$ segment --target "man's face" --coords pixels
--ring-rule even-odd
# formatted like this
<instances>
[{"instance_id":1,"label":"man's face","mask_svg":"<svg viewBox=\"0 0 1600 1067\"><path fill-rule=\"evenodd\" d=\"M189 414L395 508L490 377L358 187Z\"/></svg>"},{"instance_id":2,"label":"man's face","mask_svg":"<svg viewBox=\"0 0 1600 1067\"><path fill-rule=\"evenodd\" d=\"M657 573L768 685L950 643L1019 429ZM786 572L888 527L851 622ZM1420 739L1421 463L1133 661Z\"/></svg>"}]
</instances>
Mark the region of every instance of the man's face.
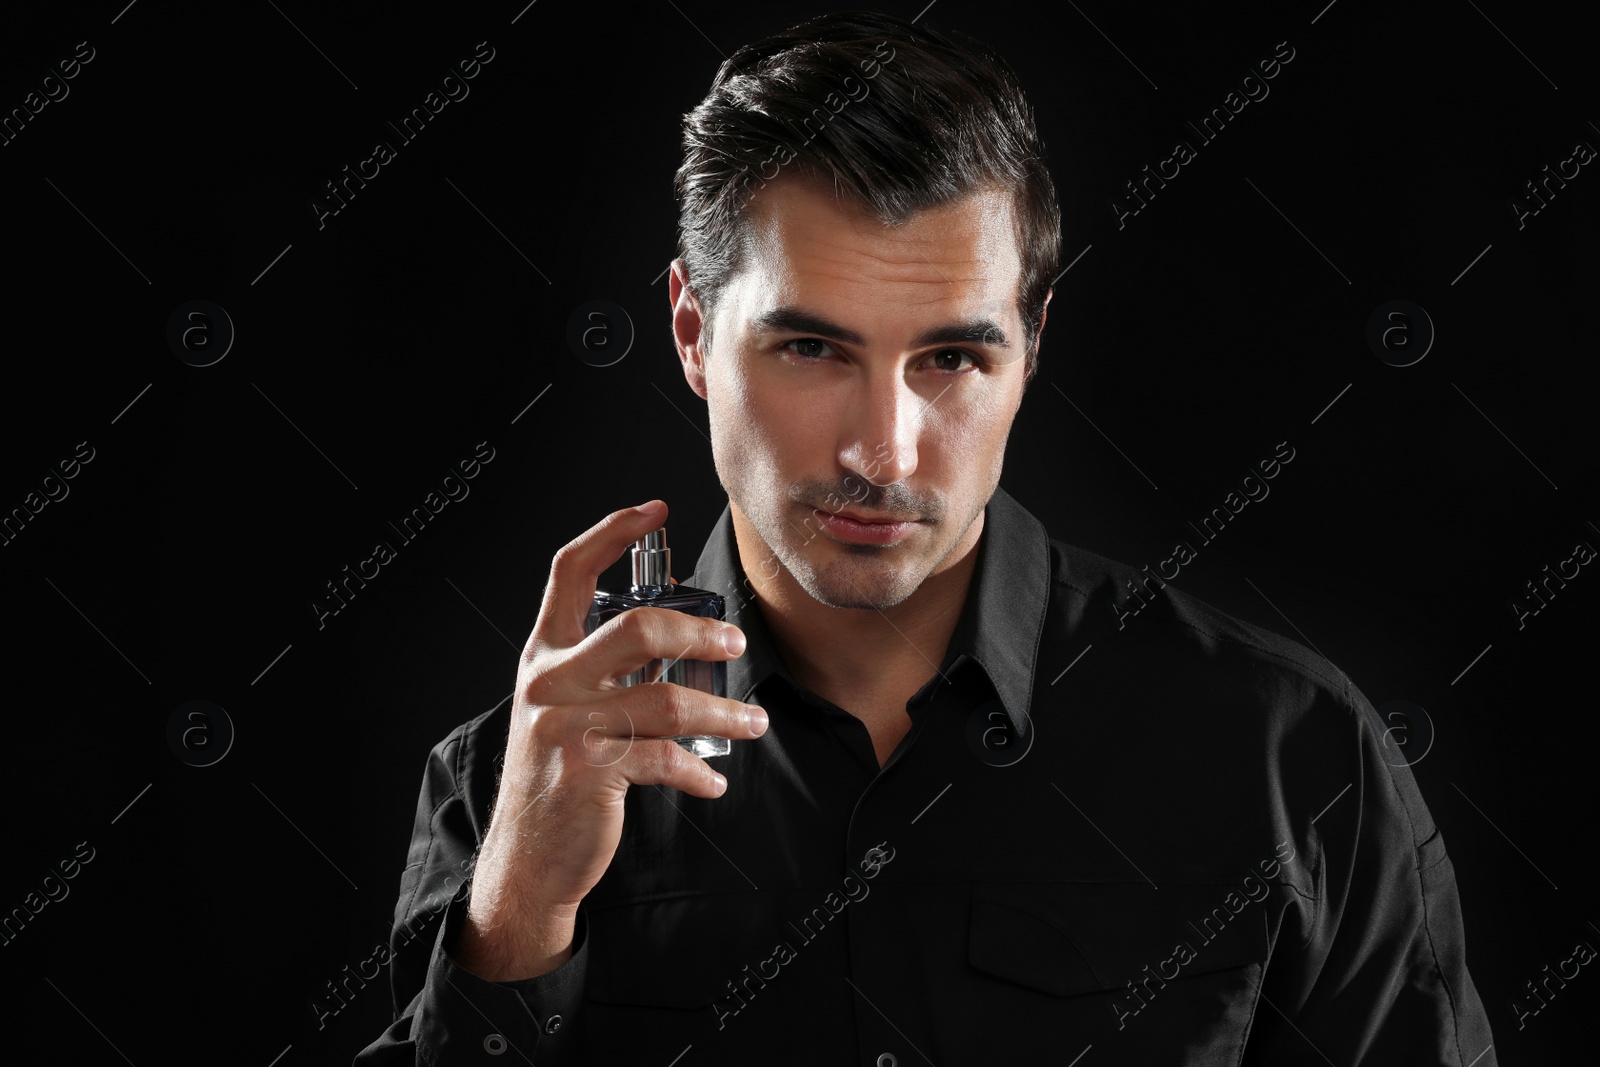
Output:
<instances>
[{"instance_id":1,"label":"man's face","mask_svg":"<svg viewBox=\"0 0 1600 1067\"><path fill-rule=\"evenodd\" d=\"M885 609L905 600L959 548L971 548L969 533L998 484L1008 435L1023 394L1026 340L1016 306L1021 266L1008 197L989 191L919 214L894 229L834 200L831 188L790 176L766 185L749 203L745 259L716 306L709 349L702 344L700 306L682 287L678 263L673 275L674 327L689 384L708 402L714 462L734 509L766 543L761 575L776 578L779 563L815 600L832 607ZM849 543L813 512L916 521L904 535L886 544Z\"/></svg>"}]
</instances>

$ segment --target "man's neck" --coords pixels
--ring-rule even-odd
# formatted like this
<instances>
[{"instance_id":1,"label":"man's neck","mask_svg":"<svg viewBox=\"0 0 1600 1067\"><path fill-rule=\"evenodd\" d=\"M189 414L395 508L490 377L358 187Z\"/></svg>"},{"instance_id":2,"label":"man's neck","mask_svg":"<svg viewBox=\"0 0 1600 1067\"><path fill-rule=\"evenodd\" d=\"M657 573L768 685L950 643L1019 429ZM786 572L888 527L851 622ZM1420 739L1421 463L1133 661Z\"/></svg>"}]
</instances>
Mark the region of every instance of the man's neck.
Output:
<instances>
[{"instance_id":1,"label":"man's neck","mask_svg":"<svg viewBox=\"0 0 1600 1067\"><path fill-rule=\"evenodd\" d=\"M911 596L890 608L839 609L821 603L800 587L786 568L774 566L768 545L734 508L734 525L741 563L759 602L763 620L785 662L802 686L851 710L839 698L846 695L871 702L903 702L939 670L960 617L972 582L985 516L981 511L953 552L931 573Z\"/></svg>"}]
</instances>

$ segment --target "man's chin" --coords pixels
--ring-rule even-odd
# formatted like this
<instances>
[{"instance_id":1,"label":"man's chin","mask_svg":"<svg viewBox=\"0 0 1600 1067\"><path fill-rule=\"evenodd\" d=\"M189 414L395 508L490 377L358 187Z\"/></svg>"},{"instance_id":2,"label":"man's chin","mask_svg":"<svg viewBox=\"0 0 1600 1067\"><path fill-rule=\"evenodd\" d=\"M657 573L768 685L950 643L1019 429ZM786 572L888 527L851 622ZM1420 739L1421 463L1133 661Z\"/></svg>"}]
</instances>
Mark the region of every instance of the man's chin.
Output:
<instances>
[{"instance_id":1,"label":"man's chin","mask_svg":"<svg viewBox=\"0 0 1600 1067\"><path fill-rule=\"evenodd\" d=\"M869 557L854 551L862 546L830 543L822 550L836 557L832 562L822 561L799 583L815 600L829 607L858 610L885 610L901 603L916 591L917 586L904 587L905 558L897 556L892 561L877 548Z\"/></svg>"}]
</instances>

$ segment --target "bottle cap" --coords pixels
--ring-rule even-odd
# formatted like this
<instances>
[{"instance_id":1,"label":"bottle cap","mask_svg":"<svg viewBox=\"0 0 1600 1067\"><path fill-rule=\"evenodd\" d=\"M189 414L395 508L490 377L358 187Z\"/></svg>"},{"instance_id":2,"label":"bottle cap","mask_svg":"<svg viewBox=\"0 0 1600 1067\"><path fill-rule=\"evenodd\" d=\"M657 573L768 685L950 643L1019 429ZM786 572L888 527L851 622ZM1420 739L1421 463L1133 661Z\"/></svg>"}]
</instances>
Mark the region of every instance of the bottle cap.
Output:
<instances>
[{"instance_id":1,"label":"bottle cap","mask_svg":"<svg viewBox=\"0 0 1600 1067\"><path fill-rule=\"evenodd\" d=\"M635 588L646 586L666 586L670 584L670 550L667 546L665 527L648 533L637 540L632 550L632 583Z\"/></svg>"}]
</instances>

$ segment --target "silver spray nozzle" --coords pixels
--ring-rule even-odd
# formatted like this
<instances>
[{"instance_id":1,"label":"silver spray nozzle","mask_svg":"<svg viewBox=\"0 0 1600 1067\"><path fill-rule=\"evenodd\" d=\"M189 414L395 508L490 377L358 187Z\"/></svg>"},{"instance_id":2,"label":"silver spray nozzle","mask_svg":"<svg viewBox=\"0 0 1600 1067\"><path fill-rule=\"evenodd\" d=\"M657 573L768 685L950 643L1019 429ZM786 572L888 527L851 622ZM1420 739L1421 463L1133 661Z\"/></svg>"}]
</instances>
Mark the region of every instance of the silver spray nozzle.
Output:
<instances>
[{"instance_id":1,"label":"silver spray nozzle","mask_svg":"<svg viewBox=\"0 0 1600 1067\"><path fill-rule=\"evenodd\" d=\"M670 582L670 550L667 545L665 528L649 532L637 540L632 550L632 582L634 587L647 586L667 586Z\"/></svg>"}]
</instances>

